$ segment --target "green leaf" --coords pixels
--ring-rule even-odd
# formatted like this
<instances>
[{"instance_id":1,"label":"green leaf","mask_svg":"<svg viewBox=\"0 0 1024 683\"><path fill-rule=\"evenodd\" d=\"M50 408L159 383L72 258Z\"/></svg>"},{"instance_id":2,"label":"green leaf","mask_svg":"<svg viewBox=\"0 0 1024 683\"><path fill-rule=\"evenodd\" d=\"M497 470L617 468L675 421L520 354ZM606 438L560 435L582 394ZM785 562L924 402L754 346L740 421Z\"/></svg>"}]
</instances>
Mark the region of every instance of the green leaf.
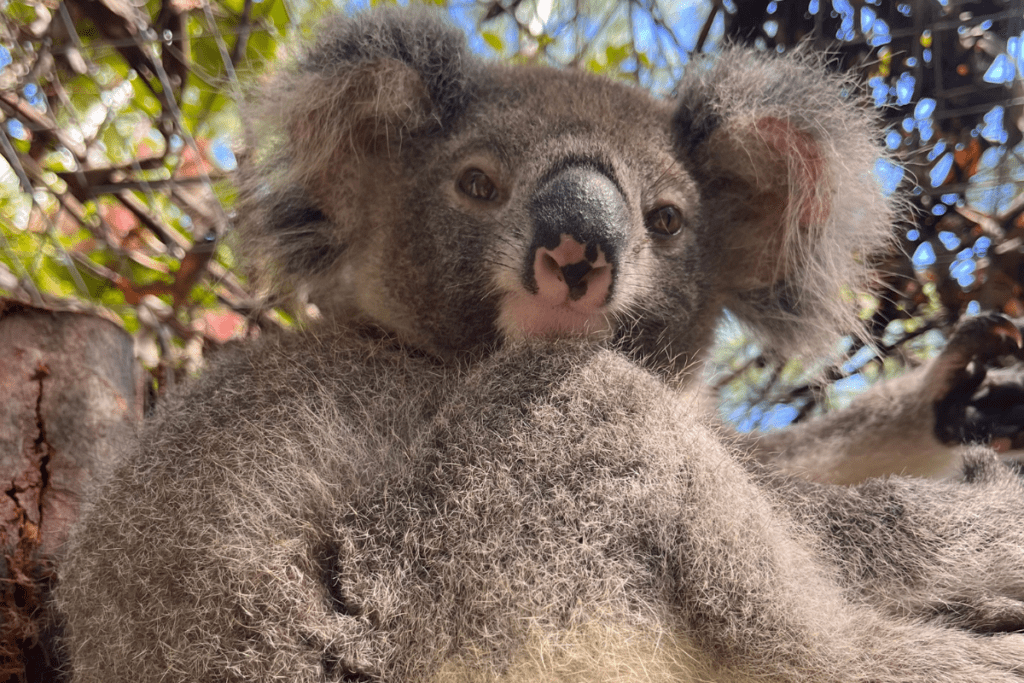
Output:
<instances>
[{"instance_id":1,"label":"green leaf","mask_svg":"<svg viewBox=\"0 0 1024 683\"><path fill-rule=\"evenodd\" d=\"M285 32L290 24L290 17L286 6L284 0L276 0L270 1L264 0L265 4L270 7L265 16L270 19L279 32Z\"/></svg>"},{"instance_id":2,"label":"green leaf","mask_svg":"<svg viewBox=\"0 0 1024 683\"><path fill-rule=\"evenodd\" d=\"M36 275L37 283L41 290L60 298L74 298L78 293L77 288L67 267L54 258L46 255L41 262L41 266Z\"/></svg>"},{"instance_id":3,"label":"green leaf","mask_svg":"<svg viewBox=\"0 0 1024 683\"><path fill-rule=\"evenodd\" d=\"M141 78L137 77L131 81L134 92L134 96L132 100L133 105L147 115L147 117L155 117L160 114L161 108L159 101L153 96L152 92L146 85Z\"/></svg>"},{"instance_id":4,"label":"green leaf","mask_svg":"<svg viewBox=\"0 0 1024 683\"><path fill-rule=\"evenodd\" d=\"M130 334L134 334L139 331L140 325L134 307L125 306L120 313L120 317L126 331Z\"/></svg>"},{"instance_id":5,"label":"green leaf","mask_svg":"<svg viewBox=\"0 0 1024 683\"><path fill-rule=\"evenodd\" d=\"M216 308L220 303L215 292L214 292L206 285L198 285L190 290L190 295L192 302L200 307L208 310Z\"/></svg>"},{"instance_id":6,"label":"green leaf","mask_svg":"<svg viewBox=\"0 0 1024 683\"><path fill-rule=\"evenodd\" d=\"M21 268L15 264L15 260L23 264L30 260L39 247L38 239L33 234L26 231L10 230L4 227L4 236L7 242L6 247L0 250L0 261L9 266L12 271L21 273Z\"/></svg>"},{"instance_id":7,"label":"green leaf","mask_svg":"<svg viewBox=\"0 0 1024 683\"><path fill-rule=\"evenodd\" d=\"M111 309L120 308L126 304L124 293L115 287L109 285L99 292L98 301L103 305Z\"/></svg>"},{"instance_id":8,"label":"green leaf","mask_svg":"<svg viewBox=\"0 0 1024 683\"><path fill-rule=\"evenodd\" d=\"M612 69L617 68L619 64L629 56L630 50L628 46L624 45L617 47L609 45L605 50L607 61L607 68Z\"/></svg>"},{"instance_id":9,"label":"green leaf","mask_svg":"<svg viewBox=\"0 0 1024 683\"><path fill-rule=\"evenodd\" d=\"M91 77L85 75L81 76L77 76L66 83L65 87L75 111L79 116L83 115L91 105L95 103L99 97L100 91L97 87L95 82Z\"/></svg>"},{"instance_id":10,"label":"green leaf","mask_svg":"<svg viewBox=\"0 0 1024 683\"><path fill-rule=\"evenodd\" d=\"M36 18L36 14L34 4L16 1L5 3L4 9L4 13L13 19L17 24L31 24Z\"/></svg>"},{"instance_id":11,"label":"green leaf","mask_svg":"<svg viewBox=\"0 0 1024 683\"><path fill-rule=\"evenodd\" d=\"M204 72L216 78L222 76L224 72L224 65L220 52L212 36L192 41L193 49L193 61L202 66Z\"/></svg>"},{"instance_id":12,"label":"green leaf","mask_svg":"<svg viewBox=\"0 0 1024 683\"><path fill-rule=\"evenodd\" d=\"M108 126L102 132L101 139L106 149L107 155L114 164L121 165L126 164L130 159L130 151L125 143L125 138L119 134L114 126Z\"/></svg>"},{"instance_id":13,"label":"green leaf","mask_svg":"<svg viewBox=\"0 0 1024 683\"><path fill-rule=\"evenodd\" d=\"M504 52L504 45L502 39L496 34L489 32L482 33L482 37L487 44L498 53L500 54Z\"/></svg>"}]
</instances>

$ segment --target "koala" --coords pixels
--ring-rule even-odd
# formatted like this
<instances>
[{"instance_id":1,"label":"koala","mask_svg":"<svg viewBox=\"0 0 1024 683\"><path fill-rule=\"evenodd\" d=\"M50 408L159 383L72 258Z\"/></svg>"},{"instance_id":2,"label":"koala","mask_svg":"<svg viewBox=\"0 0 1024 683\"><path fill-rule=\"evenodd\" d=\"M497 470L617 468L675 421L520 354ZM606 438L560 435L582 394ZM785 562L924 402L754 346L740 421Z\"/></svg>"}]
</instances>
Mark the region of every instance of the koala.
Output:
<instances>
[{"instance_id":1,"label":"koala","mask_svg":"<svg viewBox=\"0 0 1024 683\"><path fill-rule=\"evenodd\" d=\"M871 477L894 473L939 478L954 477L963 467L961 443L970 442L987 433L1017 434L1020 420L1012 409L1002 415L997 405L986 414L977 411L971 398L987 376L985 365L997 356L1016 352L1022 345L1021 331L1015 323L999 313L988 313L964 319L955 327L942 353L898 380L877 384L845 409L765 435L745 436L747 451L762 462L815 481L844 484L858 483ZM1002 404L1020 400L1011 379L1004 384Z\"/></svg>"},{"instance_id":2,"label":"koala","mask_svg":"<svg viewBox=\"0 0 1024 683\"><path fill-rule=\"evenodd\" d=\"M631 86L573 70L491 64L468 53L461 35L433 14L404 9L329 19L305 53L263 84L247 117L249 149L240 174L239 239L269 290L309 297L323 319L224 353L199 379L166 399L93 500L66 549L57 594L72 682L92 682L743 681L1024 682L1024 486L984 448L972 449L958 478L940 482L894 476L841 487L795 477L728 432L703 410L696 368L726 307L778 352L819 349L856 320L844 292L864 284L871 255L887 245L894 207L871 177L881 147L852 84L830 75L810 56L777 58L737 49L691 66L672 99L661 100Z\"/></svg>"}]
</instances>

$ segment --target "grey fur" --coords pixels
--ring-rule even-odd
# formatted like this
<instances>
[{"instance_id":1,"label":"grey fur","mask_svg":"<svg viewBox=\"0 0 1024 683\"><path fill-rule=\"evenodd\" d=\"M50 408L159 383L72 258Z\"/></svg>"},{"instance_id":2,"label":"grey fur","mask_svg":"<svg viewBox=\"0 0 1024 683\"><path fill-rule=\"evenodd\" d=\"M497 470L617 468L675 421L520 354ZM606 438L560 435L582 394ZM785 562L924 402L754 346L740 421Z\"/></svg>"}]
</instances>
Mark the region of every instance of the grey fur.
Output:
<instances>
[{"instance_id":1,"label":"grey fur","mask_svg":"<svg viewBox=\"0 0 1024 683\"><path fill-rule=\"evenodd\" d=\"M1015 351L1020 341L1020 332L1009 319L996 312L964 319L956 326L941 353L918 368L895 381L881 382L853 400L848 408L765 435L744 435L746 450L762 462L812 480L843 484L859 483L870 477L894 473L943 479L957 475L963 467L960 429L968 422L966 411L972 395L985 377L984 367L987 359Z\"/></svg>"},{"instance_id":2,"label":"grey fur","mask_svg":"<svg viewBox=\"0 0 1024 683\"><path fill-rule=\"evenodd\" d=\"M306 290L327 317L317 326L230 352L188 389L165 402L70 542L58 592L75 682L238 681L832 681L997 683L1024 680L1024 620L1024 536L1019 527L1024 491L1016 475L979 451L961 481L942 484L896 478L841 489L791 479L756 462L704 417L685 369L698 359L723 306L731 306L771 342L791 349L795 338L822 340L851 320L839 292L864 280L864 256L885 243L891 207L867 176L877 152L869 122L807 58L760 63L739 50L688 77L675 104L588 74L484 64L469 56L444 24L420 14L386 12L330 21L319 44L265 88L254 118L252 164L243 173L243 240L272 286ZM570 334L527 334L529 282L546 257L532 241L531 197L551 186L582 194L545 210L544 221L613 206L625 235L592 247L613 260L607 324L592 316ZM681 230L669 237L649 232L652 212L665 202L678 206ZM594 177L603 203L586 194ZM490 184L464 169L481 168Z\"/></svg>"}]
</instances>

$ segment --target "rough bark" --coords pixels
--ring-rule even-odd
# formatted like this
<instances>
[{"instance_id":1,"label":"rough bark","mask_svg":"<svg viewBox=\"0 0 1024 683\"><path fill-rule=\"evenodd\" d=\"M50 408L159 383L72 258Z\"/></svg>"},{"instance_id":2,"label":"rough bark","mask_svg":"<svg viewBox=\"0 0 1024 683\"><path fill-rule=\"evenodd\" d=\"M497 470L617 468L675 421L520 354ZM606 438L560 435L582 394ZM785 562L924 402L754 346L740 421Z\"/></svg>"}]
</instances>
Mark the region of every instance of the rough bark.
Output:
<instances>
[{"instance_id":1,"label":"rough bark","mask_svg":"<svg viewBox=\"0 0 1024 683\"><path fill-rule=\"evenodd\" d=\"M98 482L115 457L120 444L143 414L142 376L135 363L132 338L114 323L88 314L47 311L0 300L0 556L0 682L31 683L57 680L57 664L52 645L53 627L46 613L46 597L55 579L56 555L76 517L84 491Z\"/></svg>"}]
</instances>

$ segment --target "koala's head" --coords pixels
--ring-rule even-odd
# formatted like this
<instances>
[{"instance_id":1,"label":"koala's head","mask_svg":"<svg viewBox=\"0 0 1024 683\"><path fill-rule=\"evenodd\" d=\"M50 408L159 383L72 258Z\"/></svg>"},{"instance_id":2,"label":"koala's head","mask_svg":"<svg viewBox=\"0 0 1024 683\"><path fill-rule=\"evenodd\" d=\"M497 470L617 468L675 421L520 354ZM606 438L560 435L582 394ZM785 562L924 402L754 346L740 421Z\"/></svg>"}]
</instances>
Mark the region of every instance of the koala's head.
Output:
<instances>
[{"instance_id":1,"label":"koala's head","mask_svg":"<svg viewBox=\"0 0 1024 683\"><path fill-rule=\"evenodd\" d=\"M240 174L242 243L277 284L305 288L324 315L382 328L411 345L440 354L458 353L503 340L535 336L572 335L602 337L661 365L687 362L703 349L724 307L761 333L767 347L804 348L855 322L847 289L861 285L868 269L864 260L888 238L892 209L871 174L879 153L871 119L848 96L849 86L821 74L820 65L805 59L775 59L738 50L692 66L673 100L660 100L636 88L580 71L493 64L467 53L463 36L432 14L393 10L327 22L316 44L266 85L249 110L250 155Z\"/></svg>"}]
</instances>

